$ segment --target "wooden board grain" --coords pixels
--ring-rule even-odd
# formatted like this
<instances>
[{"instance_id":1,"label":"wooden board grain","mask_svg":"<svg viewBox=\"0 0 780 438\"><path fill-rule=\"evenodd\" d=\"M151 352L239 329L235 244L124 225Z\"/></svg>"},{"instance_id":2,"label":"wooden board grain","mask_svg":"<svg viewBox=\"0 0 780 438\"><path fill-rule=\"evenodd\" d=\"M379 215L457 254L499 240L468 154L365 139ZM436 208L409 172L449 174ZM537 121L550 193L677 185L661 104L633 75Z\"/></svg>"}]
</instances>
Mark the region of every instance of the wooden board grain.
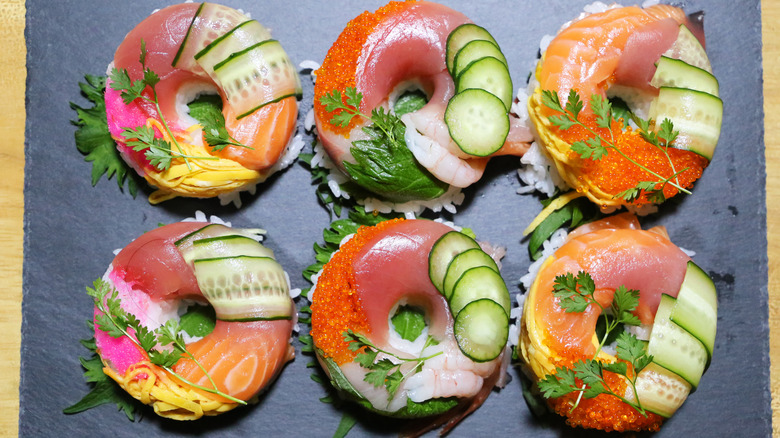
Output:
<instances>
[{"instance_id":1,"label":"wooden board grain","mask_svg":"<svg viewBox=\"0 0 780 438\"><path fill-rule=\"evenodd\" d=\"M0 299L0 354L0 368L3 370L0 385L0 436L17 436L18 426L19 363L22 288L23 200L24 142L25 107L24 103L26 70L25 65L26 50L24 38L25 14L25 4L23 0L3 0L0 4L0 45L6 55L4 62L0 64L0 100L4 106L3 115L0 119L0 203Z\"/></svg>"},{"instance_id":2,"label":"wooden board grain","mask_svg":"<svg viewBox=\"0 0 780 438\"><path fill-rule=\"evenodd\" d=\"M780 437L780 142L777 136L780 131L780 76L777 72L780 67L780 45L778 27L780 20L780 1L762 1L762 12L765 128L767 186L766 190L768 249L769 264L768 268L770 342L771 373L773 420L773 436Z\"/></svg>"}]
</instances>

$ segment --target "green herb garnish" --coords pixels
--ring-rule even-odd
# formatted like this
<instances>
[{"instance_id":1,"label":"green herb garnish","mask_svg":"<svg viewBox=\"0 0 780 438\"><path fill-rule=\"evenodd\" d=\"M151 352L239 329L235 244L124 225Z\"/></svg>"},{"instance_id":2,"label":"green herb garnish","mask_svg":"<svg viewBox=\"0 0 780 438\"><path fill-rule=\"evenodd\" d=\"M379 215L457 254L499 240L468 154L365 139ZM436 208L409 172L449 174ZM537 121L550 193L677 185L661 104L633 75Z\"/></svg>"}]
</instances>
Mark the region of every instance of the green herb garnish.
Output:
<instances>
[{"instance_id":1,"label":"green herb garnish","mask_svg":"<svg viewBox=\"0 0 780 438\"><path fill-rule=\"evenodd\" d=\"M349 342L348 347L353 352L360 351L354 360L364 368L370 370L363 380L377 387L384 386L388 392L388 401L392 399L405 378L415 373L423 366L425 361L441 354L441 351L429 356L417 358L403 358L375 346L371 341L361 334L348 330L343 335L345 342ZM400 369L403 363L415 363L414 367L404 374ZM429 346L438 344L436 340L429 336L426 341L423 350ZM376 360L380 353L396 359L397 363L387 358Z\"/></svg>"},{"instance_id":2,"label":"green herb garnish","mask_svg":"<svg viewBox=\"0 0 780 438\"><path fill-rule=\"evenodd\" d=\"M622 125L621 119L617 118L611 102L598 95L591 95L590 107L596 117L597 127L609 129L609 138L602 136L578 119L584 105L576 91L571 89L564 108L556 91L544 90L542 98L544 106L563 114L548 117L549 121L555 126L564 131L574 126L581 126L594 136L584 141L572 142L571 149L583 159L599 160L612 149L630 162L656 178L652 181L640 181L633 187L615 195L614 197L623 199L627 202L632 202L638 199L644 194L651 203L661 203L666 199L662 191L667 184L686 194L691 192L679 185L678 176L689 168L676 171L668 150L677 137L678 132L674 130L673 123L668 119L664 119L657 133L652 131L653 121L644 120L629 112L632 120L638 125L640 134L646 141L660 150L666 157L674 174L667 178L653 171L631 158L617 147L612 125L613 120ZM625 115L624 110L618 114Z\"/></svg>"},{"instance_id":3,"label":"green herb garnish","mask_svg":"<svg viewBox=\"0 0 780 438\"><path fill-rule=\"evenodd\" d=\"M237 403L246 405L245 401L233 397L219 390L211 377L194 356L188 352L180 331L179 323L174 320L170 320L156 330L151 331L141 324L137 317L121 308L121 303L118 297L118 292L105 281L98 279L93 284L92 288L87 287L87 294L93 298L96 307L100 313L95 319L99 329L116 338L125 337L147 354L151 363L158 366L167 371L184 383L207 392L218 395ZM208 388L189 381L173 371L172 367L182 358L191 360L202 370L213 387ZM171 346L165 350L158 348ZM128 330L134 331L132 336Z\"/></svg>"},{"instance_id":4,"label":"green herb garnish","mask_svg":"<svg viewBox=\"0 0 780 438\"><path fill-rule=\"evenodd\" d=\"M139 60L143 69L143 78L133 81L130 77L127 70L114 68L109 76L112 82L111 88L120 91L124 102L127 106L138 98L153 104L160 118L162 125L173 143L155 137L154 129L144 126L133 128L125 128L122 134L128 146L132 147L134 151L145 151L145 156L156 169L160 171L166 170L170 167L172 159L179 158L183 159L188 169L192 170L189 160L193 158L218 160L218 157L203 157L186 155L176 139L162 113L155 87L160 80L158 75L146 66L145 62L147 53L145 43L142 39ZM151 90L151 98L144 94L147 87Z\"/></svg>"},{"instance_id":5,"label":"green herb garnish","mask_svg":"<svg viewBox=\"0 0 780 438\"><path fill-rule=\"evenodd\" d=\"M89 393L76 403L64 409L63 414L76 414L104 404L116 404L117 408L125 414L130 421L135 421L137 406L136 400L128 394L107 375L103 371L103 362L98 354L94 338L81 341L82 345L93 354L88 358L79 357L80 362L85 370L84 375L86 381L94 385ZM88 321L89 328L94 331L93 321Z\"/></svg>"},{"instance_id":6,"label":"green herb garnish","mask_svg":"<svg viewBox=\"0 0 780 438\"><path fill-rule=\"evenodd\" d=\"M447 191L448 185L434 177L427 169L419 164L405 142L404 137L406 128L397 115L387 112L382 106L373 110L370 116L363 114L358 109L362 100L362 94L357 92L355 88L346 88L343 97L339 89L321 98L321 104L325 106L326 111L333 113L330 123L344 128L356 117L360 117L372 123L362 128L370 139L354 141L350 151L356 163L345 162L344 166L352 180L362 187L391 201L400 202L421 199L432 199L440 196Z\"/></svg>"},{"instance_id":7,"label":"green herb garnish","mask_svg":"<svg viewBox=\"0 0 780 438\"><path fill-rule=\"evenodd\" d=\"M641 400L631 401L616 393L610 388L604 379L604 371L624 376L633 389L633 394L637 393L635 384L638 374L652 361L653 356L647 354L645 344L633 335L624 331L617 336L617 357L620 361L612 363L604 363L596 359L609 335L621 325L639 325L640 321L632 312L636 309L639 299L639 291L631 290L622 285L616 289L611 306L611 313L604 313L604 308L595 298L595 285L590 274L580 271L576 277L570 273L556 277L552 293L559 299L559 306L568 313L582 313L591 305L596 305L601 311L605 320L605 330L597 350L592 359L577 361L571 368L557 367L555 374L548 375L538 383L540 391L545 398L556 398L575 392L579 393L577 400L573 405L570 412L577 408L581 397L592 398L602 394L612 395L633 408L645 417L647 412L641 404ZM629 374L628 364L632 370Z\"/></svg>"},{"instance_id":8,"label":"green herb garnish","mask_svg":"<svg viewBox=\"0 0 780 438\"><path fill-rule=\"evenodd\" d=\"M204 139L208 145L215 151L219 151L230 145L241 147L253 150L255 149L239 142L227 132L225 119L222 113L222 104L221 97L217 95L203 95L188 104L190 115L200 123L203 129Z\"/></svg>"},{"instance_id":9,"label":"green herb garnish","mask_svg":"<svg viewBox=\"0 0 780 438\"><path fill-rule=\"evenodd\" d=\"M75 140L78 150L85 155L85 161L92 162L91 182L94 187L104 174L109 180L115 175L120 190L124 190L125 181L130 194L135 197L137 193L138 186L134 178L134 173L131 168L122 158L108 128L104 95L106 84L106 76L85 75L85 82L79 84L80 89L86 98L94 105L90 108L83 108L73 103L70 104L71 108L77 112L78 120L72 121L78 128L75 133Z\"/></svg>"},{"instance_id":10,"label":"green herb garnish","mask_svg":"<svg viewBox=\"0 0 780 438\"><path fill-rule=\"evenodd\" d=\"M413 342L421 335L426 326L424 312L422 308L404 305L399 307L396 313L391 319L392 324L396 332L403 339Z\"/></svg>"}]
</instances>

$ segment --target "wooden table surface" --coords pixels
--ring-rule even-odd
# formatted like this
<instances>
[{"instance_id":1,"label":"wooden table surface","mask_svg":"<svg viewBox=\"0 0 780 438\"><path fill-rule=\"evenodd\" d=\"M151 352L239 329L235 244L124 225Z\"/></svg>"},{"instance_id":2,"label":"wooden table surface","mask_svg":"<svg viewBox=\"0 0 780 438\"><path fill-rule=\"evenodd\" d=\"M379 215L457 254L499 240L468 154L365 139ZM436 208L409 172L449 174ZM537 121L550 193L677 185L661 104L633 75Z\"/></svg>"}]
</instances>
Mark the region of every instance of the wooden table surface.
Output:
<instances>
[{"instance_id":1,"label":"wooden table surface","mask_svg":"<svg viewBox=\"0 0 780 438\"><path fill-rule=\"evenodd\" d=\"M18 436L18 411L19 365L22 287L24 133L25 117L24 99L26 74L25 65L26 49L24 39L25 5L23 0L0 0L0 46L5 54L4 62L0 63L0 100L3 104L3 116L0 120L0 188L0 251L0 346L0 367L3 371L0 379L0 436ZM767 215L769 270L769 296L770 354L772 361L773 435L780 438L780 359L780 306L780 233L780 141L777 136L780 131L780 48L778 25L780 21L780 0L762 0L764 80L765 136L767 172Z\"/></svg>"}]
</instances>

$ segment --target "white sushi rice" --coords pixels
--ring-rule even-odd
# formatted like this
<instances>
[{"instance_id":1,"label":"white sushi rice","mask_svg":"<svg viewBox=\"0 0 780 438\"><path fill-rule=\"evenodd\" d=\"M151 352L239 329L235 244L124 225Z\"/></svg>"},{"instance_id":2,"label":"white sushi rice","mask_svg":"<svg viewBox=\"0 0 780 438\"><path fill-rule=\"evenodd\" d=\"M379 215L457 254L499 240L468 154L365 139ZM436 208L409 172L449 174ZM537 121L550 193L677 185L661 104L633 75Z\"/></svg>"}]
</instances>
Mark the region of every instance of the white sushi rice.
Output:
<instances>
[{"instance_id":1,"label":"white sushi rice","mask_svg":"<svg viewBox=\"0 0 780 438\"><path fill-rule=\"evenodd\" d=\"M364 206L367 211L376 211L380 213L386 213L397 212L407 214L418 214L428 208L435 213L445 210L453 214L457 212L457 207L466 199L460 188L451 186L442 196L428 200L417 200L400 203L396 203L371 197L356 199L357 203ZM350 194L340 189L341 185L351 180L341 172L326 153L321 143L318 140L313 149L314 155L311 161L312 168L317 167L328 169L327 182L328 188L333 196L345 199L351 199Z\"/></svg>"}]
</instances>

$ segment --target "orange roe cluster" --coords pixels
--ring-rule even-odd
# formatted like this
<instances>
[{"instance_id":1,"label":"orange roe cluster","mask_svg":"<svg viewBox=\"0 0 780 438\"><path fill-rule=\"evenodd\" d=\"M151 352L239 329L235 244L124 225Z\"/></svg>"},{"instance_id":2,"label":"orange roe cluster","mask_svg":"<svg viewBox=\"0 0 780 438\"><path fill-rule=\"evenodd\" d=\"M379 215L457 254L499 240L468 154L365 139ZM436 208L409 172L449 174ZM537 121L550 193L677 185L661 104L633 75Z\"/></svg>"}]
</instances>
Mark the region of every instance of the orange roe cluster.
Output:
<instances>
[{"instance_id":1,"label":"orange roe cluster","mask_svg":"<svg viewBox=\"0 0 780 438\"><path fill-rule=\"evenodd\" d=\"M590 399L582 397L576 409L571 412L571 407L577 402L578 392L574 392L562 397L548 399L548 404L553 411L566 418L568 426L619 432L634 431L658 431L663 422L663 417L650 412L646 412L646 418L632 407L612 395L602 394ZM618 394L624 394L627 386L626 380L615 373L604 371L604 380L606 385ZM559 361L556 366L572 367L576 360L570 358ZM577 380L577 384L582 385L581 381Z\"/></svg>"},{"instance_id":2,"label":"orange roe cluster","mask_svg":"<svg viewBox=\"0 0 780 438\"><path fill-rule=\"evenodd\" d=\"M312 317L312 329L310 333L314 341L315 346L339 365L353 361L357 353L349 350L348 345L343 338L343 333L350 329L357 333L368 334L370 330L361 303L359 294L355 287L355 278L352 264L354 259L367 243L384 230L404 220L400 218L382 222L372 227L360 227L354 236L340 247L323 269L316 286L311 307Z\"/></svg>"},{"instance_id":3,"label":"orange roe cluster","mask_svg":"<svg viewBox=\"0 0 780 438\"><path fill-rule=\"evenodd\" d=\"M349 22L336 41L329 50L321 66L316 72L316 81L314 93L314 110L320 121L328 121L343 110L337 110L329 113L321 102L322 97L336 90L341 92L343 101L346 105L346 97L344 93L347 88L356 86L355 75L358 62L363 46L378 24L382 22L386 17L406 8L414 2L405 2L393 1L380 8L373 13L366 11ZM345 127L325 123L326 128L335 133L346 137L358 121L354 119Z\"/></svg>"},{"instance_id":4,"label":"orange roe cluster","mask_svg":"<svg viewBox=\"0 0 780 438\"><path fill-rule=\"evenodd\" d=\"M638 132L629 127L622 131L619 122L613 122L612 132L615 136L614 143L623 153L642 165L665 178L671 177L677 171L688 168L671 181L688 190L698 180L709 163L707 159L693 152L672 147L667 148L668 159L661 149L645 141ZM588 183L612 195L616 195L635 186L639 181L658 181L659 178L642 169L612 149L599 160L575 158L581 162L580 173L578 178L583 184ZM579 125L564 131L559 129L559 136L570 144L579 140L584 141L594 136ZM610 139L610 130L596 127L595 116L591 114L586 115L582 114L579 119L605 139ZM668 183L662 192L667 199L677 194L679 190ZM632 204L640 205L650 203L644 190L641 195ZM569 153L573 158L578 155L573 151Z\"/></svg>"}]
</instances>

